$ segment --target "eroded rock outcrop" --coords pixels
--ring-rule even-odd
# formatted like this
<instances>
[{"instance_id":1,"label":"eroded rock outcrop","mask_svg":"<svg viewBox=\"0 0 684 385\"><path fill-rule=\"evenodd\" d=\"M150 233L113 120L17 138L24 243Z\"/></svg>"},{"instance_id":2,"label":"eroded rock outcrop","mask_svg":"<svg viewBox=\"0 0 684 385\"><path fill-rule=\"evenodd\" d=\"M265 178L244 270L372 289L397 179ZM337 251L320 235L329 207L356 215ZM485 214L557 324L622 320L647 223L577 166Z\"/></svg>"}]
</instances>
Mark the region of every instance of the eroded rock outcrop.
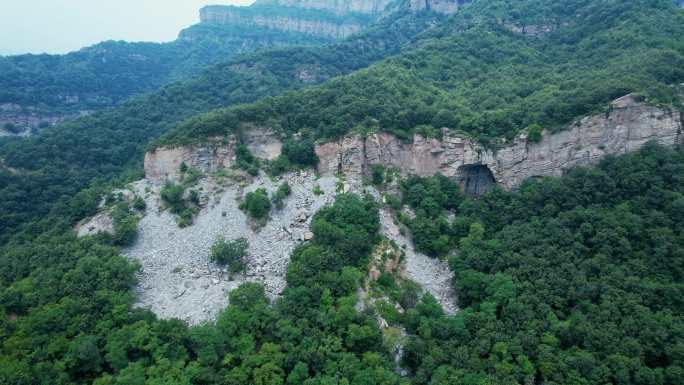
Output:
<instances>
[{"instance_id":1,"label":"eroded rock outcrop","mask_svg":"<svg viewBox=\"0 0 684 385\"><path fill-rule=\"evenodd\" d=\"M213 173L233 166L236 160L238 143L243 143L253 155L262 159L273 160L280 155L282 148L282 143L273 131L247 123L241 131L240 140L235 136L210 138L206 143L184 146L161 147L145 154L144 167L146 178L153 181L176 180L180 178L182 163L190 168L194 168L205 174Z\"/></svg>"},{"instance_id":2,"label":"eroded rock outcrop","mask_svg":"<svg viewBox=\"0 0 684 385\"><path fill-rule=\"evenodd\" d=\"M439 173L458 179L475 194L487 192L486 176L489 171L496 183L508 189L516 188L526 179L532 177L561 175L570 168L594 163L607 155L615 155L637 150L649 141L655 141L663 145L672 146L682 142L682 125L680 113L676 110L660 108L646 104L633 95L628 95L613 102L607 113L581 119L563 131L556 133L545 132L540 142L532 143L523 134L497 151L486 149L465 135L443 129L443 140L427 138L415 134L412 143L407 143L388 133L377 133L364 138L357 136L346 137L338 141L317 146L316 152L320 159L319 171L323 176L341 172L353 178L367 174L368 167L375 164L396 168L405 174L427 176Z\"/></svg>"},{"instance_id":3,"label":"eroded rock outcrop","mask_svg":"<svg viewBox=\"0 0 684 385\"><path fill-rule=\"evenodd\" d=\"M339 14L354 12L359 13L374 14L378 14L382 12L392 0L259 0L254 5L276 5L303 8L304 9L314 9L330 11Z\"/></svg>"},{"instance_id":4,"label":"eroded rock outcrop","mask_svg":"<svg viewBox=\"0 0 684 385\"><path fill-rule=\"evenodd\" d=\"M88 115L91 112L86 110L80 111L56 112L44 111L36 107L28 105L22 105L15 103L0 103L0 136L29 136L40 129L54 125L66 120L72 119ZM78 103L78 97L72 96L63 98L66 103Z\"/></svg>"},{"instance_id":5,"label":"eroded rock outcrop","mask_svg":"<svg viewBox=\"0 0 684 385\"><path fill-rule=\"evenodd\" d=\"M422 10L432 10L430 11L446 14L450 14L456 12L460 8L472 2L472 0L410 0L410 5L411 9L419 11Z\"/></svg>"},{"instance_id":6,"label":"eroded rock outcrop","mask_svg":"<svg viewBox=\"0 0 684 385\"><path fill-rule=\"evenodd\" d=\"M288 32L294 32L336 39L344 38L358 32L374 21L385 9L391 0L362 0L342 1L320 0L266 0L258 1L250 7L224 6L213 5L202 8L200 12L201 23L208 24L214 24L248 26L256 26Z\"/></svg>"},{"instance_id":7,"label":"eroded rock outcrop","mask_svg":"<svg viewBox=\"0 0 684 385\"><path fill-rule=\"evenodd\" d=\"M253 12L244 12L243 7L223 6L208 6L201 9L200 14L202 23L213 24L266 27L266 28L289 32L294 32L328 37L338 39L344 38L363 29L366 24L352 21L319 19L299 17L292 13L274 14L261 14Z\"/></svg>"},{"instance_id":8,"label":"eroded rock outcrop","mask_svg":"<svg viewBox=\"0 0 684 385\"><path fill-rule=\"evenodd\" d=\"M220 138L213 138L205 144L180 147L165 147L159 148L154 151L146 153L144 162L144 166L146 178L154 181L175 180L179 178L181 173L181 165L184 164L189 167L196 168L205 173L215 172L221 169L230 167L235 162L236 154L236 141L234 136L226 139Z\"/></svg>"}]
</instances>

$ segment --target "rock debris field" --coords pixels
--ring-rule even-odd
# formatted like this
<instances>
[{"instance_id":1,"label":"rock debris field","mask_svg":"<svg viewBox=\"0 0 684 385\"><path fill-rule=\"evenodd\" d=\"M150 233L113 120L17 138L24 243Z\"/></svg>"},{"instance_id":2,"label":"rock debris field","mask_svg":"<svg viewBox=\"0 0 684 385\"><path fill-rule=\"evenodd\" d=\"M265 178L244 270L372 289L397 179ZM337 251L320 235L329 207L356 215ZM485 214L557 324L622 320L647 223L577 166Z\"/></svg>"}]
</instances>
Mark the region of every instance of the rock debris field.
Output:
<instances>
[{"instance_id":1,"label":"rock debris field","mask_svg":"<svg viewBox=\"0 0 684 385\"><path fill-rule=\"evenodd\" d=\"M213 178L206 178L199 183L204 191L213 191L207 204L196 217L193 225L180 229L173 214L160 209L159 193L161 185L144 180L136 183L133 187L139 196L144 196L148 207L146 214L139 224L139 235L133 246L124 250L125 254L141 263L142 269L139 275L138 296L138 306L150 309L162 318L176 318L184 320L191 324L197 324L214 319L228 304L228 293L246 281L263 283L269 296L273 298L281 293L285 286L285 275L289 257L295 246L311 236L309 228L313 213L334 201L336 186L336 178L316 178L313 174L302 172L288 175L281 180L273 182L267 177L261 176L254 179L251 184L243 189L236 185L218 189ZM250 220L239 208L238 198L245 193L264 187L271 194L285 180L289 182L293 192L285 201L285 207L281 210L273 209L268 223L262 228L254 230ZM229 273L209 260L211 246L221 237L231 240L243 237L249 240L249 254L246 273L230 277ZM314 186L319 186L323 195L313 194Z\"/></svg>"},{"instance_id":2,"label":"rock debris field","mask_svg":"<svg viewBox=\"0 0 684 385\"><path fill-rule=\"evenodd\" d=\"M431 258L415 250L413 243L409 238L401 234L399 228L395 223L391 213L386 209L380 210L380 216L383 235L389 239L394 241L405 253L405 277L420 285L425 290L434 296L442 306L446 314L454 314L458 309L456 301L456 296L451 281L453 275L449 267L447 262L436 258Z\"/></svg>"},{"instance_id":3,"label":"rock debris field","mask_svg":"<svg viewBox=\"0 0 684 385\"><path fill-rule=\"evenodd\" d=\"M134 244L122 251L130 258L140 263L137 306L151 310L160 317L181 319L193 325L213 320L228 304L228 292L247 282L258 282L263 284L269 297L274 299L285 289L285 274L291 253L297 245L311 238L310 224L314 214L321 208L334 202L339 181L334 177L317 178L312 172L302 171L289 174L277 180L272 180L264 175L253 178L247 186L210 177L203 178L193 189L200 190L205 204L190 227L180 228L174 215L163 209L160 197L161 183L145 180L134 183L131 188L136 195L144 197L147 205L145 216L140 220L138 236ZM382 234L399 245L405 252L404 276L421 286L438 300L449 315L458 310L451 282L452 275L446 262L426 256L416 251L410 238L401 234L389 209L380 209ZM268 223L259 229L239 208L239 201L244 194L264 187L271 195L286 180L293 191L285 200L285 208L279 209L273 208ZM245 274L231 275L227 270L210 261L210 248L221 237L230 240L245 238L250 242ZM96 230L107 231L99 226L102 220L102 212L78 228L85 236ZM379 200L379 193L370 187L365 190ZM351 186L344 184L344 190L361 190ZM314 194L318 187L323 194Z\"/></svg>"}]
</instances>

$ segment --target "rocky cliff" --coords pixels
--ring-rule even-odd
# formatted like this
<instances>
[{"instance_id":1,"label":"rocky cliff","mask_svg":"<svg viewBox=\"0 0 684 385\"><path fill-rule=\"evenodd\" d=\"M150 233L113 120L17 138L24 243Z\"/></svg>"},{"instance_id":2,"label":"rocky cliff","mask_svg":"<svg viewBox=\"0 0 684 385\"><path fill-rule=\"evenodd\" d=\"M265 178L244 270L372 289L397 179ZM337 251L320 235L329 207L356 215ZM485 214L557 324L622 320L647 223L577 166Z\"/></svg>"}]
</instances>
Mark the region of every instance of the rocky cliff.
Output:
<instances>
[{"instance_id":1,"label":"rocky cliff","mask_svg":"<svg viewBox=\"0 0 684 385\"><path fill-rule=\"evenodd\" d=\"M344 38L361 30L391 9L392 0L261 0L249 7L227 6L207 6L201 9L200 16L201 22L205 24L211 24L264 27L276 30L301 33L318 36L323 36L336 39ZM403 5L396 2L396 6L407 6L411 9L417 11L428 10L446 14L454 12L472 0L407 0Z\"/></svg>"},{"instance_id":2,"label":"rocky cliff","mask_svg":"<svg viewBox=\"0 0 684 385\"><path fill-rule=\"evenodd\" d=\"M544 132L542 139L536 143L530 142L524 134L495 151L483 147L466 135L444 129L442 140L415 135L410 144L388 133L378 133L363 137L356 135L344 137L336 141L317 145L316 152L320 160L318 171L323 177L343 173L351 183L360 183L372 164L399 169L404 174L427 176L439 173L459 180L467 192L474 194L484 193L496 184L508 189L516 188L527 178L561 175L570 168L594 163L606 156L621 154L636 150L651 140L670 146L681 144L683 140L681 117L679 111L648 105L631 94L614 101L606 113L581 119L562 131L554 133ZM145 170L148 179L159 180L178 177L181 162L209 173L232 165L235 157L235 138L223 139L215 138L207 144L180 148L160 148L145 157ZM280 153L280 143L274 134L265 129L252 129L250 134L242 139L257 156L264 158L274 158Z\"/></svg>"},{"instance_id":3,"label":"rocky cliff","mask_svg":"<svg viewBox=\"0 0 684 385\"><path fill-rule=\"evenodd\" d=\"M370 14L381 14L393 0L258 0L254 5L276 5L288 7L295 7L305 9L314 9L330 11L339 14L351 13L352 12Z\"/></svg>"},{"instance_id":4,"label":"rocky cliff","mask_svg":"<svg viewBox=\"0 0 684 385\"><path fill-rule=\"evenodd\" d=\"M57 124L63 121L88 115L91 111L81 110L66 112L45 111L37 107L29 105L22 105L15 103L0 103L0 136L28 136L40 129Z\"/></svg>"},{"instance_id":5,"label":"rocky cliff","mask_svg":"<svg viewBox=\"0 0 684 385\"><path fill-rule=\"evenodd\" d=\"M346 137L338 141L318 146L317 153L320 159L319 172L323 175L329 175L339 172L354 176L364 175L370 165L378 164L399 169L404 173L426 176L438 173L460 180L466 191L477 194L486 191L495 183L509 189L517 187L526 179L535 177L561 175L570 168L594 163L607 155L621 154L636 150L651 140L670 146L682 143L682 125L680 113L674 110L658 108L639 101L637 97L629 95L612 102L608 113L584 118L567 129L557 133L545 132L540 142L532 144L524 134L497 151L486 149L466 136L444 129L442 140L425 138L416 134L412 143L404 143L393 135L385 133L374 134L364 138L357 136Z\"/></svg>"},{"instance_id":6,"label":"rocky cliff","mask_svg":"<svg viewBox=\"0 0 684 385\"><path fill-rule=\"evenodd\" d=\"M222 6L208 6L201 9L200 14L201 23L238 26L257 26L287 32L293 32L336 39L344 38L361 30L375 19L370 14L362 13L342 13L324 8L301 8L294 2L286 2L291 4L282 5L276 4L254 5L250 7Z\"/></svg>"},{"instance_id":7,"label":"rocky cliff","mask_svg":"<svg viewBox=\"0 0 684 385\"><path fill-rule=\"evenodd\" d=\"M233 165L236 159L236 145L238 141L234 135L228 138L215 137L203 144L184 147L169 147L159 148L154 151L145 154L144 166L146 178L153 181L176 180L180 177L180 166L184 163L189 167L195 168L205 173L212 173ZM246 144L251 153L262 159L275 159L281 152L282 144L272 131L262 128L250 125L243 128L244 133L241 138L241 142Z\"/></svg>"},{"instance_id":8,"label":"rocky cliff","mask_svg":"<svg viewBox=\"0 0 684 385\"><path fill-rule=\"evenodd\" d=\"M450 14L456 12L460 8L472 2L472 0L410 0L410 8L417 11L424 10L428 10L439 13Z\"/></svg>"}]
</instances>

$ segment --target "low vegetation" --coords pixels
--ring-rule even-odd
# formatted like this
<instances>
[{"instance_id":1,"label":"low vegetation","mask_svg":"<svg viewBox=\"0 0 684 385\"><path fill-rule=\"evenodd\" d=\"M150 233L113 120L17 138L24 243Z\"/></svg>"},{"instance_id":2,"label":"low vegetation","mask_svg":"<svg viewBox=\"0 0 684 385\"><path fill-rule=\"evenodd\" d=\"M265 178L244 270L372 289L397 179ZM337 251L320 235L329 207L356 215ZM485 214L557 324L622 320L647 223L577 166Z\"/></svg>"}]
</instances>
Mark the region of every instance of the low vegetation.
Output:
<instances>
[{"instance_id":1,"label":"low vegetation","mask_svg":"<svg viewBox=\"0 0 684 385\"><path fill-rule=\"evenodd\" d=\"M200 211L199 193L195 190L190 190L186 195L186 190L184 186L170 181L167 181L160 191L160 195L161 199L169 210L174 214L177 215L177 222L180 227L186 227L192 225L195 215Z\"/></svg>"},{"instance_id":2,"label":"low vegetation","mask_svg":"<svg viewBox=\"0 0 684 385\"><path fill-rule=\"evenodd\" d=\"M285 199L291 195L292 191L289 183L286 181L281 184L273 195L272 198L273 205L278 209L283 209L285 205Z\"/></svg>"},{"instance_id":3,"label":"low vegetation","mask_svg":"<svg viewBox=\"0 0 684 385\"><path fill-rule=\"evenodd\" d=\"M243 201L240 205L240 209L244 211L260 223L265 223L269 215L271 207L271 201L268 196L268 193L265 189L261 188L246 194Z\"/></svg>"},{"instance_id":4,"label":"low vegetation","mask_svg":"<svg viewBox=\"0 0 684 385\"><path fill-rule=\"evenodd\" d=\"M231 273L238 273L243 272L246 268L246 258L248 254L249 243L247 239L241 238L230 241L228 241L224 238L219 238L212 246L210 253L210 259L214 262L226 266Z\"/></svg>"}]
</instances>

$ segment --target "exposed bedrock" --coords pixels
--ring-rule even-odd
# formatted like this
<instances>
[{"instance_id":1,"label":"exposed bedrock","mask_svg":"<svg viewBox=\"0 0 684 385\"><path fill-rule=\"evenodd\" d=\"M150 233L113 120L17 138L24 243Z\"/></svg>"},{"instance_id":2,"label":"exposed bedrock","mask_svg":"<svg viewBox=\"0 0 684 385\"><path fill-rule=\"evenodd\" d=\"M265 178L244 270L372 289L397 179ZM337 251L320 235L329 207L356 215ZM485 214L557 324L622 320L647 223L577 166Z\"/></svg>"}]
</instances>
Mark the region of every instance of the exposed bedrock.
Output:
<instances>
[{"instance_id":1,"label":"exposed bedrock","mask_svg":"<svg viewBox=\"0 0 684 385\"><path fill-rule=\"evenodd\" d=\"M437 173L458 179L469 193L482 194L491 188L491 177L498 184L508 189L517 187L527 178L545 176L560 176L569 169L577 166L593 164L607 155L615 155L637 150L649 141L656 141L662 145L673 146L682 142L682 126L680 113L675 110L655 107L639 101L632 94L613 101L607 113L584 118L576 122L565 130L556 133L544 132L542 139L537 143L530 142L524 134L497 151L486 149L465 135L444 129L442 140L415 135L411 144L407 143L388 133L377 133L366 137L352 136L317 146L316 151L320 159L318 171L324 176L340 172L353 176L363 176L370 166L378 164L399 169L402 173L427 176Z\"/></svg>"},{"instance_id":2,"label":"exposed bedrock","mask_svg":"<svg viewBox=\"0 0 684 385\"><path fill-rule=\"evenodd\" d=\"M525 133L496 151L485 148L464 134L443 129L443 139L426 138L416 134L409 144L388 133L377 133L363 137L359 135L346 136L336 141L316 145L316 152L320 160L317 171L324 176L334 176L342 172L350 183L360 183L372 165L381 165L398 169L405 175L429 176L438 173L457 179L469 193L482 194L492 188L492 181L506 189L516 188L528 177L559 176L573 167L592 164L609 155L617 155L637 150L650 140L670 147L683 142L682 123L679 111L647 105L630 94L612 102L608 113L582 118L564 130L556 133L545 132L538 143L529 142ZM178 176L181 162L207 173L234 164L236 138L214 138L205 144L178 148L159 148L145 156L145 170L148 179L157 180L172 179ZM242 139L254 154L262 158L275 158L280 154L281 144L275 133L262 128L252 127Z\"/></svg>"},{"instance_id":3,"label":"exposed bedrock","mask_svg":"<svg viewBox=\"0 0 684 385\"><path fill-rule=\"evenodd\" d=\"M449 14L456 12L460 8L472 2L472 0L410 0L410 5L411 9L416 10L425 10L425 9L440 13Z\"/></svg>"},{"instance_id":4,"label":"exposed bedrock","mask_svg":"<svg viewBox=\"0 0 684 385\"><path fill-rule=\"evenodd\" d=\"M236 136L211 138L205 143L194 145L178 147L162 147L146 154L144 164L146 178L153 181L176 180L180 177L181 164L185 163L189 167L196 168L205 173L211 173L232 166L236 159L236 148L238 141ZM275 133L269 130L251 125L246 125L241 140L249 149L251 153L260 158L272 160L280 155L282 144Z\"/></svg>"},{"instance_id":5,"label":"exposed bedrock","mask_svg":"<svg viewBox=\"0 0 684 385\"><path fill-rule=\"evenodd\" d=\"M314 9L330 11L339 14L354 12L372 14L377 14L383 11L392 0L259 0L254 5L276 5L309 9Z\"/></svg>"}]
</instances>

